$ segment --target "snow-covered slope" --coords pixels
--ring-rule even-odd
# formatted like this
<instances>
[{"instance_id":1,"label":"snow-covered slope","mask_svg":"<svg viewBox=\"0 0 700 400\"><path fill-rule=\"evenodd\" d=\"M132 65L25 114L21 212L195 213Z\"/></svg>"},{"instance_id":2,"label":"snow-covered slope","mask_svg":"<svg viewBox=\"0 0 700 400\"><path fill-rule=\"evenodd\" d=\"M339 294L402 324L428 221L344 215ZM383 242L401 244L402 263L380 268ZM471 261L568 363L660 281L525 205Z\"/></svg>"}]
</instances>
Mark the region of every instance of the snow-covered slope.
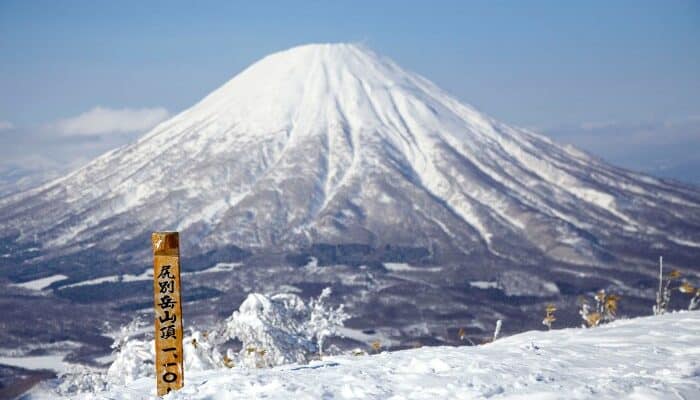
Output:
<instances>
[{"instance_id":1,"label":"snow-covered slope","mask_svg":"<svg viewBox=\"0 0 700 400\"><path fill-rule=\"evenodd\" d=\"M637 248L664 248L677 254L697 254L700 249L700 190L614 168L575 149L558 145L542 136L498 122L454 98L425 79L360 46L348 44L306 45L271 55L254 64L189 109L156 127L137 142L104 155L78 171L41 187L0 199L0 230L8 243L29 248L39 241L44 246L30 257L39 261L84 250L121 252L120 262L147 260L148 247L132 245L154 229L180 230L189 254L205 253L227 244L254 250L299 249L315 243L361 243L377 248L388 244L424 248L436 258L476 253L522 262L536 255L565 262L594 264L629 255L630 244Z\"/></svg>"},{"instance_id":2,"label":"snow-covered slope","mask_svg":"<svg viewBox=\"0 0 700 400\"><path fill-rule=\"evenodd\" d=\"M278 399L477 399L483 398L514 399L700 399L700 312L684 312L655 317L649 317L620 321L594 329L568 329L546 332L532 331L501 339L493 343L476 347L428 347L369 356L349 356L329 357L309 365L297 365L255 370L236 368L187 374L184 388L179 392L169 394L166 399L212 399L253 398ZM123 387L114 387L109 392L86 395L78 398L121 399L145 399L154 397L154 379L141 379ZM33 398L42 399L42 395L37 392Z\"/></svg>"}]
</instances>

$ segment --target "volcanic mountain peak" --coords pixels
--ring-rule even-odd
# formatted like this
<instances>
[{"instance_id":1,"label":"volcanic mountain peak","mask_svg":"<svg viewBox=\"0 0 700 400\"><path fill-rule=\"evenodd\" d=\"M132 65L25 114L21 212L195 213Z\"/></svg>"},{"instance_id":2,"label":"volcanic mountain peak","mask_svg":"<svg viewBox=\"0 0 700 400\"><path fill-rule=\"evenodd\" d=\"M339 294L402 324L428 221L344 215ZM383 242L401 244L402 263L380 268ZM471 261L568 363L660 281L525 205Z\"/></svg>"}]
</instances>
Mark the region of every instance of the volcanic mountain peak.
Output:
<instances>
[{"instance_id":1,"label":"volcanic mountain peak","mask_svg":"<svg viewBox=\"0 0 700 400\"><path fill-rule=\"evenodd\" d=\"M137 141L103 155L77 171L35 189L0 198L0 287L10 293L4 299L10 314L3 342L26 343L26 338L88 338L90 355L106 320L123 322L145 307L152 307L150 233L160 230L180 230L185 305L190 326L206 326L249 293L294 292L307 299L329 286L352 316L347 344L379 338L389 346L463 343L456 333L463 326L472 338L489 337L498 318L511 331L542 328L533 312L549 304L574 305L579 297L602 289L623 297L623 315L649 314L659 273L654 261L662 254L668 268L681 268L688 279L700 276L696 263L700 255L700 189L616 168L571 147L563 147L542 136L497 121L467 106L426 80L357 45L306 45L269 56L249 67L189 109L160 124ZM582 323L575 312L561 312L556 322L568 326ZM26 297L22 288L42 290Z\"/></svg>"},{"instance_id":2,"label":"volcanic mountain peak","mask_svg":"<svg viewBox=\"0 0 700 400\"><path fill-rule=\"evenodd\" d=\"M307 248L316 243L361 244L376 248L392 245L423 249L434 258L478 253L522 264L538 257L573 263L593 264L623 256L631 242L640 247L665 247L688 253L700 248L700 191L615 168L570 147L562 147L542 136L502 124L457 101L433 84L362 47L349 44L300 46L263 58L186 111L161 124L135 143L105 154L78 171L42 187L0 200L0 227L17 242L30 244L41 238L45 254L71 254L89 248L115 250L155 229L178 229L191 252L208 252L227 244L258 251ZM147 251L142 249L133 259L143 259Z\"/></svg>"}]
</instances>

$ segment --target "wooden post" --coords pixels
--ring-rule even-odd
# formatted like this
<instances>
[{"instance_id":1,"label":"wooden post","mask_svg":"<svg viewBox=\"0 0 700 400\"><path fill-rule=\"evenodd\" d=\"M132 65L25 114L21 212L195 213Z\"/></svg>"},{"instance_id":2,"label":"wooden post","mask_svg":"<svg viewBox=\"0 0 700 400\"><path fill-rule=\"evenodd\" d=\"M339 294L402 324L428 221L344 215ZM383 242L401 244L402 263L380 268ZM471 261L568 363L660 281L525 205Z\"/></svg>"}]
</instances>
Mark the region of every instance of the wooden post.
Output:
<instances>
[{"instance_id":1,"label":"wooden post","mask_svg":"<svg viewBox=\"0 0 700 400\"><path fill-rule=\"evenodd\" d=\"M152 236L152 245L154 257L154 297L155 319L155 367L158 397L183 387L184 381L184 374L183 361L184 356L182 343L183 337L181 302L180 260L179 253L179 232L154 232Z\"/></svg>"}]
</instances>

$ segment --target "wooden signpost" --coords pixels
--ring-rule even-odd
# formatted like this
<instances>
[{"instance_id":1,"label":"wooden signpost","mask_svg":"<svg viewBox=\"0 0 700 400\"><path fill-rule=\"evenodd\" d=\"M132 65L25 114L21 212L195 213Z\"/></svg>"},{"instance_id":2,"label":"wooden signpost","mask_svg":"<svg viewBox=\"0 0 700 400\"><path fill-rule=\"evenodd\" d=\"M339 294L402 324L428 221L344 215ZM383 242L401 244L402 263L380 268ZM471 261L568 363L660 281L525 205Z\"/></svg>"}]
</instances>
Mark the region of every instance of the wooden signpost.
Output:
<instances>
[{"instance_id":1,"label":"wooden signpost","mask_svg":"<svg viewBox=\"0 0 700 400\"><path fill-rule=\"evenodd\" d=\"M158 396L162 396L172 391L180 388L184 385L183 350L182 342L183 338L181 299L180 265L179 246L179 234L175 232L156 232L151 235L154 258L154 296L155 318L155 365Z\"/></svg>"}]
</instances>

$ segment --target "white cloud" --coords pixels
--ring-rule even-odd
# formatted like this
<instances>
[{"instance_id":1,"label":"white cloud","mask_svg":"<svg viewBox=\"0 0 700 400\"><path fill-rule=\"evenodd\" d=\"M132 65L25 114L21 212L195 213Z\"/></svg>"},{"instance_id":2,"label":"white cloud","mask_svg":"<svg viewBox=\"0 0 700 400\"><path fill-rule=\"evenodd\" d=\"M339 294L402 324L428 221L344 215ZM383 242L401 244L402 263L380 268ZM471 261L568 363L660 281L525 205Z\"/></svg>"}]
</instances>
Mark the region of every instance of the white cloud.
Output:
<instances>
[{"instance_id":1,"label":"white cloud","mask_svg":"<svg viewBox=\"0 0 700 400\"><path fill-rule=\"evenodd\" d=\"M73 117L60 120L50 125L51 130L55 130L64 135L102 135L114 133L120 133L143 132L148 130L169 117L169 113L164 107L134 109L128 108L118 109L114 109L97 106L90 110Z\"/></svg>"},{"instance_id":2,"label":"white cloud","mask_svg":"<svg viewBox=\"0 0 700 400\"><path fill-rule=\"evenodd\" d=\"M0 131L10 130L14 128L14 126L11 122L3 120L0 120Z\"/></svg>"}]
</instances>

